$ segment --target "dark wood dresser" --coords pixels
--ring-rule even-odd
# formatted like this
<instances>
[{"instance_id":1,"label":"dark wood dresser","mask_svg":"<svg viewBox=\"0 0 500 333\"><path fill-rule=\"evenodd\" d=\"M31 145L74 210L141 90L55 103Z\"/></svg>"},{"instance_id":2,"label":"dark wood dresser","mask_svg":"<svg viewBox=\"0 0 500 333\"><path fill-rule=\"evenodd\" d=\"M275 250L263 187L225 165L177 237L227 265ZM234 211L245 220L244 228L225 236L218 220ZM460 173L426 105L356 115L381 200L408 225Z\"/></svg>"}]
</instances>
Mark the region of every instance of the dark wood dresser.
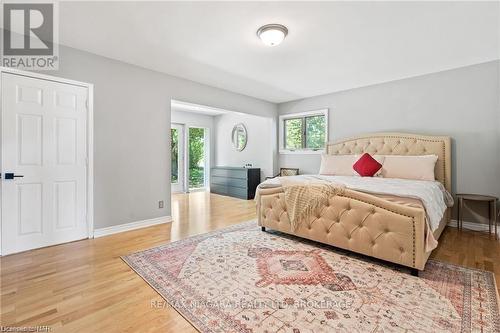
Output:
<instances>
[{"instance_id":1,"label":"dark wood dresser","mask_svg":"<svg viewBox=\"0 0 500 333\"><path fill-rule=\"evenodd\" d=\"M260 181L260 168L227 167L218 167L220 166L211 168L210 192L213 193L235 197L243 199L253 199L255 195L256 189Z\"/></svg>"}]
</instances>

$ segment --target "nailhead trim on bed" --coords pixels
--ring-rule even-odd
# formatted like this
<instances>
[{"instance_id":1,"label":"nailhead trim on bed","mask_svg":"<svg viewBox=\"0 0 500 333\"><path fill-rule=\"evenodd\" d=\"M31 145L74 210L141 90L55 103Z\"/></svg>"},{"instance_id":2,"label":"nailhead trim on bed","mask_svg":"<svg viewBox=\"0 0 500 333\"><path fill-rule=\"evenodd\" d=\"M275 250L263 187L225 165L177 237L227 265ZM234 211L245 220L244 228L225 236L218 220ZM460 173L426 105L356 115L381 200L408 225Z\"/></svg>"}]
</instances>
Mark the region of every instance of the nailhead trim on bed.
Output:
<instances>
[{"instance_id":1,"label":"nailhead trim on bed","mask_svg":"<svg viewBox=\"0 0 500 333\"><path fill-rule=\"evenodd\" d=\"M415 233L416 235L415 221L414 217L394 211L390 209L384 208L386 207L377 206L376 204L355 198L352 197L344 194L338 194L335 196L339 196L348 198L352 200L365 203L373 206L393 213L398 215L407 217L412 219L412 225L413 231L412 235L413 241L413 267L415 267L416 257L416 238Z\"/></svg>"}]
</instances>

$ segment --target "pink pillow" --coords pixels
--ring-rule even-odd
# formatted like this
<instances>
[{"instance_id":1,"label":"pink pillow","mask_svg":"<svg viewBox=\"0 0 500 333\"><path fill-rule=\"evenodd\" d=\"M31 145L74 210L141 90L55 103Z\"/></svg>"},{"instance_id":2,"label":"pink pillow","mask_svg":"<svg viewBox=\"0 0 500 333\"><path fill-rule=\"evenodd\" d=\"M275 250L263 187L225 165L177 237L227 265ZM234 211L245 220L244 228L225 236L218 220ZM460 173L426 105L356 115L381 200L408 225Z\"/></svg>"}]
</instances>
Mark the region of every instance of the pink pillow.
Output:
<instances>
[{"instance_id":1,"label":"pink pillow","mask_svg":"<svg viewBox=\"0 0 500 333\"><path fill-rule=\"evenodd\" d=\"M360 176L365 177L372 177L382 168L382 164L380 163L368 153L365 153L354 163L353 168Z\"/></svg>"},{"instance_id":2,"label":"pink pillow","mask_svg":"<svg viewBox=\"0 0 500 333\"><path fill-rule=\"evenodd\" d=\"M332 175L355 176L360 176L353 170L353 164L358 160L358 155L331 155L323 154L321 157L321 164L319 174L324 175Z\"/></svg>"},{"instance_id":3,"label":"pink pillow","mask_svg":"<svg viewBox=\"0 0 500 333\"><path fill-rule=\"evenodd\" d=\"M437 155L401 156L403 155L386 155L381 170L382 177L387 178L395 178L419 180L435 180L435 167L438 157Z\"/></svg>"}]
</instances>

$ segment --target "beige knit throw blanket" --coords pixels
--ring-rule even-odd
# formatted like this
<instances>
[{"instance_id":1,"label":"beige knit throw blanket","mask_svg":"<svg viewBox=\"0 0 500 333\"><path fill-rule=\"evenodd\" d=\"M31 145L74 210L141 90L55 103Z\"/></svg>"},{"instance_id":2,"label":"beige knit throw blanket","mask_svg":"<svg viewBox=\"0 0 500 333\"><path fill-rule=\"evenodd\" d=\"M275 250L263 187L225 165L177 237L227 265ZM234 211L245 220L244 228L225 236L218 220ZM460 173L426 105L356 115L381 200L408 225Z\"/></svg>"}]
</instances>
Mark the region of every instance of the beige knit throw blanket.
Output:
<instances>
[{"instance_id":1,"label":"beige knit throw blanket","mask_svg":"<svg viewBox=\"0 0 500 333\"><path fill-rule=\"evenodd\" d=\"M299 227L300 223L312 215L323 206L327 205L330 197L336 195L343 193L344 187L340 185L319 180L315 181L308 181L307 183L287 180L284 177L279 180L281 181L285 197L285 201L292 231L294 231Z\"/></svg>"}]
</instances>

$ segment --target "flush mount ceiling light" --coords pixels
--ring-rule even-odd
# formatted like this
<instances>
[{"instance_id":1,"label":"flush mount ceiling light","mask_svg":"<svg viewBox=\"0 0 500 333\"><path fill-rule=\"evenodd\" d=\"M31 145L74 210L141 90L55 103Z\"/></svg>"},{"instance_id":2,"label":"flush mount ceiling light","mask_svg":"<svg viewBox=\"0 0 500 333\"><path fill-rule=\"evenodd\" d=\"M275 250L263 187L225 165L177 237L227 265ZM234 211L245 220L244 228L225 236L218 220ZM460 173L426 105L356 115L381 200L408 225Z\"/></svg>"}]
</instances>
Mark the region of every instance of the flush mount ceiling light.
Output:
<instances>
[{"instance_id":1,"label":"flush mount ceiling light","mask_svg":"<svg viewBox=\"0 0 500 333\"><path fill-rule=\"evenodd\" d=\"M265 45L270 46L275 46L281 43L288 34L288 29L284 25L278 24L270 24L260 27L257 31L257 35L262 41Z\"/></svg>"}]
</instances>

